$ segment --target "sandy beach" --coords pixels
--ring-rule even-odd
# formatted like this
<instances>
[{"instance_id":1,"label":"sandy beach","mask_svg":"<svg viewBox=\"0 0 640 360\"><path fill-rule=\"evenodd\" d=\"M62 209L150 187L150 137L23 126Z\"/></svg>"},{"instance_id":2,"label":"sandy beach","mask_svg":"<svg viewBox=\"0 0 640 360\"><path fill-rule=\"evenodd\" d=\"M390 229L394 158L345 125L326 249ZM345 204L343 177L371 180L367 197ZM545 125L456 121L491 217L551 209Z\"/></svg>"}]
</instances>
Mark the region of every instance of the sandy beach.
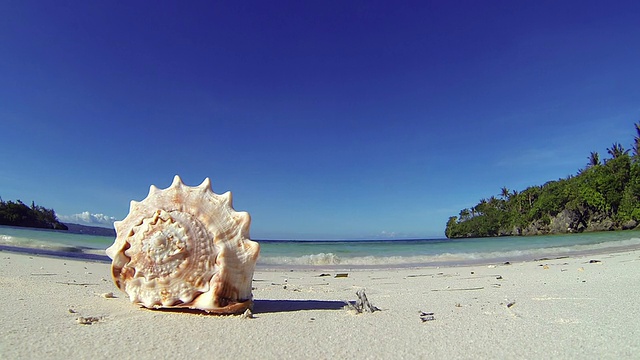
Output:
<instances>
[{"instance_id":1,"label":"sandy beach","mask_svg":"<svg viewBox=\"0 0 640 360\"><path fill-rule=\"evenodd\" d=\"M442 359L513 358L636 358L640 352L640 308L637 301L640 290L640 250L619 253L486 265L379 270L256 271L254 278L254 317L218 316L187 312L147 310L134 305L112 284L108 264L0 251L0 298L3 303L0 332L0 357L4 359L49 358L131 358L142 359L173 358L293 358L438 358ZM344 308L345 301L355 301L358 289L365 289L368 300L381 311L359 314Z\"/></svg>"}]
</instances>

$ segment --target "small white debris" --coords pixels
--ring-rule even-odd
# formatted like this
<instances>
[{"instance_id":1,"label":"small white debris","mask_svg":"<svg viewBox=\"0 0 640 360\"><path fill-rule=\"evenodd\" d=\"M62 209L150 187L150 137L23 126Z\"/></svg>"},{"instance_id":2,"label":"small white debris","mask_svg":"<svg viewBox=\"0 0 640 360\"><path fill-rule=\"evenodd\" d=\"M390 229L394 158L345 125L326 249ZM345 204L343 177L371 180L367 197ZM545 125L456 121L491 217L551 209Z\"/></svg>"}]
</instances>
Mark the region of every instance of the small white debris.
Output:
<instances>
[{"instance_id":1,"label":"small white debris","mask_svg":"<svg viewBox=\"0 0 640 360\"><path fill-rule=\"evenodd\" d=\"M240 316L243 318L248 319L253 319L254 317L252 311L250 309L246 309L244 313Z\"/></svg>"}]
</instances>

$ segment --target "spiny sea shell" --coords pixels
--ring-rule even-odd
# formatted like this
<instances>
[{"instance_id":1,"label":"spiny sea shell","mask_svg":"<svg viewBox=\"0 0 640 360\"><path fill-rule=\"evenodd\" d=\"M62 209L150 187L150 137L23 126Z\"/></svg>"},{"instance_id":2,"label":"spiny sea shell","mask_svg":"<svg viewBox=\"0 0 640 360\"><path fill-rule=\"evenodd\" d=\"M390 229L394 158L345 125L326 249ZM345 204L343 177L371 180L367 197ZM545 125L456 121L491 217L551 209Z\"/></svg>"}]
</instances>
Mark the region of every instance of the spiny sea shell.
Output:
<instances>
[{"instance_id":1,"label":"spiny sea shell","mask_svg":"<svg viewBox=\"0 0 640 360\"><path fill-rule=\"evenodd\" d=\"M105 251L112 260L112 276L116 286L126 293L132 302L148 308L187 308L222 314L240 314L252 306L252 279L259 252L259 244L249 239L250 215L245 212L236 212L232 206L232 197L230 192L220 195L213 193L209 178L205 179L201 185L194 187L185 186L177 174L168 189L159 189L152 185L147 197L140 202L132 201L129 213L125 219L114 224L117 234L114 244Z\"/></svg>"}]
</instances>

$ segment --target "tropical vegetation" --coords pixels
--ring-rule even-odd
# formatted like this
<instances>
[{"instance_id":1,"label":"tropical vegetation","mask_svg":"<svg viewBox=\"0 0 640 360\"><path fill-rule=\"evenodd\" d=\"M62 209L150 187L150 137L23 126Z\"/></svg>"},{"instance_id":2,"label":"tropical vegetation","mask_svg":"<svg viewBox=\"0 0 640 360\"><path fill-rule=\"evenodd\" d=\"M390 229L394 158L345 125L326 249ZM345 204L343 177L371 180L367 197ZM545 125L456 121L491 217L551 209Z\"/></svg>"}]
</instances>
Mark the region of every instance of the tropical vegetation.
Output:
<instances>
[{"instance_id":1,"label":"tropical vegetation","mask_svg":"<svg viewBox=\"0 0 640 360\"><path fill-rule=\"evenodd\" d=\"M446 226L445 235L449 238L518 235L529 235L631 229L640 224L640 122L635 125L636 134L632 147L629 151L616 141L607 151L609 158L602 160L598 152L591 152L588 158L587 166L576 174L562 179L547 182L543 185L529 187L520 192L503 187L498 196L480 200L477 205L460 211L459 215L450 217Z\"/></svg>"},{"instance_id":2,"label":"tropical vegetation","mask_svg":"<svg viewBox=\"0 0 640 360\"><path fill-rule=\"evenodd\" d=\"M18 200L16 202L10 201L4 201L0 198L0 225L54 229L61 230L68 230L67 226L62 223L58 220L54 210L45 208L37 205L33 202L30 207L24 204L22 201Z\"/></svg>"}]
</instances>

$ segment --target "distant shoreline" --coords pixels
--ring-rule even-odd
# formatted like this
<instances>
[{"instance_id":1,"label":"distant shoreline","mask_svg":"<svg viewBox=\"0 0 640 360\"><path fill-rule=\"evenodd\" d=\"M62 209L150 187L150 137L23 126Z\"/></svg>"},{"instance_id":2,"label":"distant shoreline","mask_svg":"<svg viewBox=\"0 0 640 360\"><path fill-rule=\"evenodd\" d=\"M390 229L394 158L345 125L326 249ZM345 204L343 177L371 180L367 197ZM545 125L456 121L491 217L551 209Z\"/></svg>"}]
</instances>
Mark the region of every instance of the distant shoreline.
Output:
<instances>
[{"instance_id":1,"label":"distant shoreline","mask_svg":"<svg viewBox=\"0 0 640 360\"><path fill-rule=\"evenodd\" d=\"M84 225L69 223L64 223L68 228L68 232L76 234L80 234L102 236L109 236L116 237L116 232L114 228L108 228L92 226Z\"/></svg>"},{"instance_id":2,"label":"distant shoreline","mask_svg":"<svg viewBox=\"0 0 640 360\"><path fill-rule=\"evenodd\" d=\"M1 226L5 226L11 228L34 230L45 231L50 231L66 233L73 234L92 235L97 236L103 236L116 237L116 231L112 228L108 228L92 226L69 223L61 223L67 227L67 229L57 229L41 227L26 226L12 225L0 225Z\"/></svg>"}]
</instances>

